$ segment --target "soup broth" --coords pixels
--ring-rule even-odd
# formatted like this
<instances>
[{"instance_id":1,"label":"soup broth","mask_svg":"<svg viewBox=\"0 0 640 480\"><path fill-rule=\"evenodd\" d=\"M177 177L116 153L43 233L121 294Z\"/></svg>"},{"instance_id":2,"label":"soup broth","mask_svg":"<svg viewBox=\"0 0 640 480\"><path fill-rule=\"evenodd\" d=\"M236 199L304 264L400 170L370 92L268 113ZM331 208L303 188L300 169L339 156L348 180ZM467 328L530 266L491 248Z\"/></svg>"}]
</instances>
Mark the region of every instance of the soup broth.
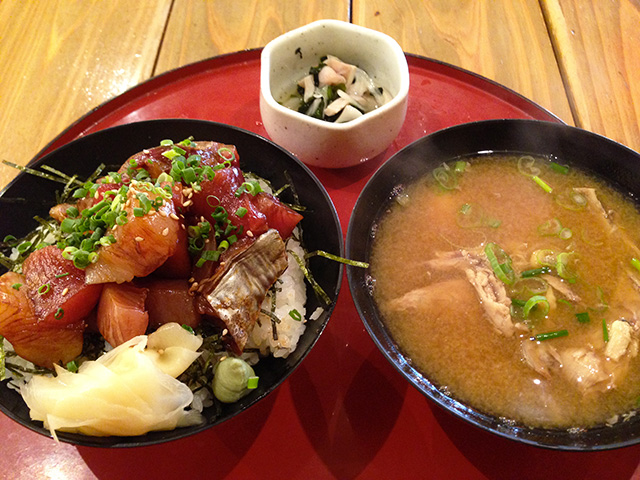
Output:
<instances>
[{"instance_id":1,"label":"soup broth","mask_svg":"<svg viewBox=\"0 0 640 480\"><path fill-rule=\"evenodd\" d=\"M541 157L491 154L451 161L407 188L380 219L369 264L375 282L374 297L389 332L416 369L454 397L484 412L532 426L553 427L585 427L614 421L634 410L640 397L640 364L637 317L640 308L640 272L635 266L640 256L640 216L634 203L599 179Z\"/></svg>"}]
</instances>

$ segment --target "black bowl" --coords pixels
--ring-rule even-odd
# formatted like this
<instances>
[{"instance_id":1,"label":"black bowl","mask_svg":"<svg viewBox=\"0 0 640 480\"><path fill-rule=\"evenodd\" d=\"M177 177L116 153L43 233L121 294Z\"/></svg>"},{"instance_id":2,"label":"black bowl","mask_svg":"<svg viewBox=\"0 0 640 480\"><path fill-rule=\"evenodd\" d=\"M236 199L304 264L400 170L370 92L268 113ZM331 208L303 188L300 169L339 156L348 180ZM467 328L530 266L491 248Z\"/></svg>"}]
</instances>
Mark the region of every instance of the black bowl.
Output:
<instances>
[{"instance_id":1,"label":"black bowl","mask_svg":"<svg viewBox=\"0 0 640 480\"><path fill-rule=\"evenodd\" d=\"M442 163L461 156L490 151L518 152L554 156L569 164L577 165L605 179L622 192L637 198L640 193L640 154L601 136L579 129L561 124L527 120L495 120L465 124L441 130L416 141L398 152L377 171L366 185L357 201L349 223L346 245L347 257L368 261L372 239L377 221L393 197L401 188L426 174ZM417 389L440 406L472 424L501 436L528 444L560 450L604 450L640 443L640 415L635 415L627 421L585 429L552 429L532 428L484 413L445 394L432 382L413 367L389 333L372 296L372 280L367 270L347 267L347 275L352 295L358 311L371 337L391 364Z\"/></svg>"},{"instance_id":2,"label":"black bowl","mask_svg":"<svg viewBox=\"0 0 640 480\"><path fill-rule=\"evenodd\" d=\"M88 135L63 146L40 159L35 160L30 166L48 165L69 174L78 174L80 178L87 178L101 162L108 166L121 164L131 155L145 148L157 145L164 139L179 141L192 135L197 140L212 140L237 146L242 169L268 179L276 189L290 182L294 185L301 204L307 208L301 223L306 247L311 251L322 250L343 256L342 230L333 204L325 189L309 169L288 152L262 137L238 128L213 122L196 120L170 119L139 122L111 128ZM218 416L214 407L204 410L205 424L132 437L94 437L77 434L58 433L60 440L77 445L107 447L125 447L144 446L173 440L197 433L237 415L269 394L298 366L314 345L326 325L333 310L340 288L343 270L342 264L314 257L309 265L315 279L330 297L332 301L319 318L308 323L295 351L285 359L265 358L256 365L255 370L260 379L259 388L236 403L222 406L222 410ZM55 203L55 192L61 188L60 184L31 175L21 173L0 195L2 210L0 217L0 239L9 234L20 238L37 226L33 215L47 217L49 208ZM31 422L28 408L18 393L9 389L4 381L0 385L0 410L19 423L41 434L49 435L40 422ZM307 312L313 312L321 304L311 288L307 287ZM283 192L282 200L293 203L291 191Z\"/></svg>"}]
</instances>

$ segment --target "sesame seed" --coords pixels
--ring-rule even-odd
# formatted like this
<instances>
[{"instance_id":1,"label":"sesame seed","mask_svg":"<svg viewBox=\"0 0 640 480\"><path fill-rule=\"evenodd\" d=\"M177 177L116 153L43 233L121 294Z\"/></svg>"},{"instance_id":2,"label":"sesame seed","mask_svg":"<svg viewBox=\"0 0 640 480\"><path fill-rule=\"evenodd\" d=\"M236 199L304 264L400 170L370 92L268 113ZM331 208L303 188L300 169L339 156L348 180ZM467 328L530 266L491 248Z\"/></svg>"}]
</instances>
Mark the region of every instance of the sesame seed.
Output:
<instances>
[{"instance_id":1,"label":"sesame seed","mask_svg":"<svg viewBox=\"0 0 640 480\"><path fill-rule=\"evenodd\" d=\"M184 202L183 207L187 207L191 205L193 203L192 200L186 200L188 201Z\"/></svg>"},{"instance_id":2,"label":"sesame seed","mask_svg":"<svg viewBox=\"0 0 640 480\"><path fill-rule=\"evenodd\" d=\"M162 216L167 217L169 216L168 212L165 210L159 210L159 212Z\"/></svg>"},{"instance_id":3,"label":"sesame seed","mask_svg":"<svg viewBox=\"0 0 640 480\"><path fill-rule=\"evenodd\" d=\"M179 218L176 214L172 212L172 213L169 214L169 217L175 220L179 220Z\"/></svg>"},{"instance_id":4,"label":"sesame seed","mask_svg":"<svg viewBox=\"0 0 640 480\"><path fill-rule=\"evenodd\" d=\"M64 296L68 293L69 289L68 287L65 287L61 293L62 296Z\"/></svg>"},{"instance_id":5,"label":"sesame seed","mask_svg":"<svg viewBox=\"0 0 640 480\"><path fill-rule=\"evenodd\" d=\"M252 231L248 230L247 230L246 234L248 237L253 238L254 235Z\"/></svg>"},{"instance_id":6,"label":"sesame seed","mask_svg":"<svg viewBox=\"0 0 640 480\"><path fill-rule=\"evenodd\" d=\"M183 230L186 230L185 224L183 223L180 224L180 225Z\"/></svg>"},{"instance_id":7,"label":"sesame seed","mask_svg":"<svg viewBox=\"0 0 640 480\"><path fill-rule=\"evenodd\" d=\"M141 242L145 239L143 237L137 236L139 237L135 237L135 241L137 242Z\"/></svg>"},{"instance_id":8,"label":"sesame seed","mask_svg":"<svg viewBox=\"0 0 640 480\"><path fill-rule=\"evenodd\" d=\"M169 232L169 228L168 227L166 228L162 231L162 235L165 236L167 236Z\"/></svg>"},{"instance_id":9,"label":"sesame seed","mask_svg":"<svg viewBox=\"0 0 640 480\"><path fill-rule=\"evenodd\" d=\"M145 150L144 148L143 153L148 154L150 153L150 150L146 149Z\"/></svg>"},{"instance_id":10,"label":"sesame seed","mask_svg":"<svg viewBox=\"0 0 640 480\"><path fill-rule=\"evenodd\" d=\"M223 337L224 336L228 334L228 332L229 334L228 329L225 328L222 332Z\"/></svg>"},{"instance_id":11,"label":"sesame seed","mask_svg":"<svg viewBox=\"0 0 640 480\"><path fill-rule=\"evenodd\" d=\"M195 281L195 279L196 278L193 277L189 278L188 282L190 282L190 283Z\"/></svg>"}]
</instances>

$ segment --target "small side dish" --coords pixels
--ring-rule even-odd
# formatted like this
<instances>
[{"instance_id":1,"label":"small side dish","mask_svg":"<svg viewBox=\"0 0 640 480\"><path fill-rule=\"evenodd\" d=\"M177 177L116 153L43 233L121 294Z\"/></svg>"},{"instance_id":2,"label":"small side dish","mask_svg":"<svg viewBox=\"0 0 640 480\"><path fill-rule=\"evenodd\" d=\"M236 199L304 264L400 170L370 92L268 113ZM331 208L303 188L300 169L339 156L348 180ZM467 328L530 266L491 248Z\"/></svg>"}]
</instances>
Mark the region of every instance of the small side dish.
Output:
<instances>
[{"instance_id":1,"label":"small side dish","mask_svg":"<svg viewBox=\"0 0 640 480\"><path fill-rule=\"evenodd\" d=\"M287 149L308 165L329 168L342 168L357 165L379 155L390 146L399 133L406 115L410 79L406 56L397 42L386 34L351 23L334 20L320 20L283 34L267 44L261 54L260 91L260 111L263 124L270 138L276 143ZM292 99L302 78L302 103Z\"/></svg>"}]
</instances>

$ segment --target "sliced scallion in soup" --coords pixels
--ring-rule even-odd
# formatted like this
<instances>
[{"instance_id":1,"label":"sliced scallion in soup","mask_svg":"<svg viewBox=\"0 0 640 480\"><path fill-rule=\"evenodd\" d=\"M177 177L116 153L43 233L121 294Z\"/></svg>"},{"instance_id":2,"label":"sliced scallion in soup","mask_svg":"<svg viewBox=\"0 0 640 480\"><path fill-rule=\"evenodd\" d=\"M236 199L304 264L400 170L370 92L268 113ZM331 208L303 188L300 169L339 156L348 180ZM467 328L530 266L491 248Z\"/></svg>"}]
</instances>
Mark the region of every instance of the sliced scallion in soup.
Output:
<instances>
[{"instance_id":1,"label":"sliced scallion in soup","mask_svg":"<svg viewBox=\"0 0 640 480\"><path fill-rule=\"evenodd\" d=\"M640 215L634 203L603 181L558 160L527 155L493 154L451 160L404 190L403 202L395 202L380 220L371 255L371 268L376 285L374 297L390 333L413 364L438 386L445 387L456 398L485 412L531 426L554 427L588 427L620 418L637 407L640 396L640 260Z\"/></svg>"}]
</instances>

